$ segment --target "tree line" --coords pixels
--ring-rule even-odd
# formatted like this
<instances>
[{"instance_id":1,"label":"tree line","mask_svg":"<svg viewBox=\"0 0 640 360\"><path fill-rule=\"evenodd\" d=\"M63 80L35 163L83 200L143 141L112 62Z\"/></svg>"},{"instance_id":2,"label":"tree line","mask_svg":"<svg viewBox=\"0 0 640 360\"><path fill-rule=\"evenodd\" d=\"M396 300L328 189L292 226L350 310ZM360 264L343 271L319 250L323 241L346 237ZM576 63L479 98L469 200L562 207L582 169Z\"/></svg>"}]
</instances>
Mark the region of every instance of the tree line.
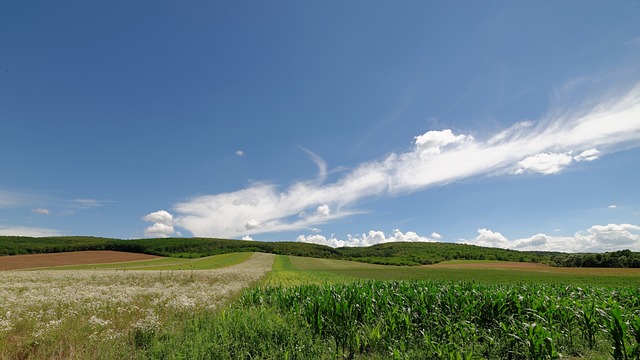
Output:
<instances>
[{"instance_id":1,"label":"tree line","mask_svg":"<svg viewBox=\"0 0 640 360\"><path fill-rule=\"evenodd\" d=\"M482 247L473 245L446 243L418 243L400 242L379 244L366 247L352 247L334 248L322 245L297 242L273 242L204 238L174 238L125 240L96 237L70 236L64 237L32 237L0 236L0 255L11 255L96 250L107 250L131 252L173 257L195 258L234 252L263 252L284 255L349 260L386 265L398 265L405 266L433 264L450 260L486 260L542 263L562 267L640 267L640 253L625 250L603 253L570 254L557 252L523 251Z\"/></svg>"}]
</instances>

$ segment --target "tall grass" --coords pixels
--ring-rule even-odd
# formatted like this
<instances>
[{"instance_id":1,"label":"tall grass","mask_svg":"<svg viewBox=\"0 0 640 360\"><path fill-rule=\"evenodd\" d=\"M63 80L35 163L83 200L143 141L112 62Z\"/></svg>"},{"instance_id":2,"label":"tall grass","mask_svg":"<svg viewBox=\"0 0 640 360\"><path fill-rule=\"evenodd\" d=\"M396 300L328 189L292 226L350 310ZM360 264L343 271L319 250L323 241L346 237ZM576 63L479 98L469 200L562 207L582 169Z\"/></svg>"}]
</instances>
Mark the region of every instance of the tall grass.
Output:
<instances>
[{"instance_id":1,"label":"tall grass","mask_svg":"<svg viewBox=\"0 0 640 360\"><path fill-rule=\"evenodd\" d=\"M189 271L129 271L104 270L58 271L24 271L2 272L0 279L0 359L116 359L144 357L144 350L159 333L168 329L179 328L196 313L215 311L237 297L243 289L259 281L271 268L274 256L269 254L254 254L246 263L215 270Z\"/></svg>"}]
</instances>

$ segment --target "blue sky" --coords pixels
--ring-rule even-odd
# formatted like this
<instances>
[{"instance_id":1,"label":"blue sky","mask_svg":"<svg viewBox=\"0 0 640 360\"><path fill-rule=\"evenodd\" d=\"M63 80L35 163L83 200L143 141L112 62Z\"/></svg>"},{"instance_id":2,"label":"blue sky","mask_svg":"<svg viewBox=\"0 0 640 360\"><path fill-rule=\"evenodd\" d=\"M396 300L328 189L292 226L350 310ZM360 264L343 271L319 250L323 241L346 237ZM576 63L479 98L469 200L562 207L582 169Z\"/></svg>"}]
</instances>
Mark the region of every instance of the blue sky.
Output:
<instances>
[{"instance_id":1,"label":"blue sky","mask_svg":"<svg viewBox=\"0 0 640 360\"><path fill-rule=\"evenodd\" d=\"M606 251L627 248L640 251L640 13L638 1L418 1L228 2L194 1L24 2L7 0L0 5L0 235L85 235L124 238L195 236L316 242L336 246L363 246L388 241L447 241L529 250Z\"/></svg>"}]
</instances>

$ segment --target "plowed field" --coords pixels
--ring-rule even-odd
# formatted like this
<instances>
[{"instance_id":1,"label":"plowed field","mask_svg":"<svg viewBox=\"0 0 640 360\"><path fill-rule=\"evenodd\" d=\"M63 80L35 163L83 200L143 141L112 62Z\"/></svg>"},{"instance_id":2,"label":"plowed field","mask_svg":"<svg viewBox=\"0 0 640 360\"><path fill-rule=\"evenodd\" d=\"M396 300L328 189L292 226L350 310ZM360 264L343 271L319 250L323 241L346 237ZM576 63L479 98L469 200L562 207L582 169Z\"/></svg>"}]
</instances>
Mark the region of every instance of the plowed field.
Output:
<instances>
[{"instance_id":1,"label":"plowed field","mask_svg":"<svg viewBox=\"0 0 640 360\"><path fill-rule=\"evenodd\" d=\"M148 260L159 258L158 256L152 255L112 251L111 251L84 251L60 253L20 255L8 256L0 256L0 270L9 270L35 268L70 265L91 264L109 263Z\"/></svg>"}]
</instances>

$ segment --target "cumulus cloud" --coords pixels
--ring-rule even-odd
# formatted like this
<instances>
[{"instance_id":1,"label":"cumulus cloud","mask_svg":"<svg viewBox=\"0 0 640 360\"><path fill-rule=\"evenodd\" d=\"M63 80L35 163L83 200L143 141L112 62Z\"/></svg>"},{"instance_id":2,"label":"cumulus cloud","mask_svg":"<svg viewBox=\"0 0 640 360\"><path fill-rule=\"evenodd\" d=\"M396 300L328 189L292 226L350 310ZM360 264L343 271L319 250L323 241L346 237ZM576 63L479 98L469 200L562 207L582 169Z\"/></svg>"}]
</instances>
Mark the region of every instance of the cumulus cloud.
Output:
<instances>
[{"instance_id":1,"label":"cumulus cloud","mask_svg":"<svg viewBox=\"0 0 640 360\"><path fill-rule=\"evenodd\" d=\"M251 236L247 235L245 236L244 237L243 235L242 240L250 241L253 241L254 240Z\"/></svg>"},{"instance_id":2,"label":"cumulus cloud","mask_svg":"<svg viewBox=\"0 0 640 360\"><path fill-rule=\"evenodd\" d=\"M36 209L31 209L32 212L36 214L43 215L48 215L50 214L50 210L45 208L34 208Z\"/></svg>"},{"instance_id":3,"label":"cumulus cloud","mask_svg":"<svg viewBox=\"0 0 640 360\"><path fill-rule=\"evenodd\" d=\"M54 229L42 228L22 227L0 226L0 236L17 236L38 237L61 236L64 234L60 231Z\"/></svg>"},{"instance_id":4,"label":"cumulus cloud","mask_svg":"<svg viewBox=\"0 0 640 360\"><path fill-rule=\"evenodd\" d=\"M169 225L171 225L173 221L173 216L168 212L164 210L160 210L149 214L144 217L143 220L150 222L157 223L161 223Z\"/></svg>"},{"instance_id":5,"label":"cumulus cloud","mask_svg":"<svg viewBox=\"0 0 640 360\"><path fill-rule=\"evenodd\" d=\"M152 225L146 228L144 233L145 237L164 238L177 234L174 228L173 221L173 216L168 212L164 210L153 212L143 217L143 221L152 222Z\"/></svg>"},{"instance_id":6,"label":"cumulus cloud","mask_svg":"<svg viewBox=\"0 0 640 360\"><path fill-rule=\"evenodd\" d=\"M518 169L514 172L517 174L521 174L527 172L546 174L551 174L558 173L570 164L573 159L570 154L552 153L540 153L526 158L517 163Z\"/></svg>"},{"instance_id":7,"label":"cumulus cloud","mask_svg":"<svg viewBox=\"0 0 640 360\"><path fill-rule=\"evenodd\" d=\"M246 156L246 154L243 150L238 150L235 152L235 156L236 155L240 157L242 157Z\"/></svg>"},{"instance_id":8,"label":"cumulus cloud","mask_svg":"<svg viewBox=\"0 0 640 360\"><path fill-rule=\"evenodd\" d=\"M338 239L333 235L327 238L320 234L304 235L299 235L295 241L324 245L334 247L361 247L390 242L435 242L441 240L441 235L437 233L432 233L431 237L423 236L411 231L404 233L398 229L394 229L391 234L387 236L383 231L371 230L367 233L354 235L347 235L347 239Z\"/></svg>"},{"instance_id":9,"label":"cumulus cloud","mask_svg":"<svg viewBox=\"0 0 640 360\"><path fill-rule=\"evenodd\" d=\"M316 213L318 216L322 216L325 217L330 215L330 209L328 205L326 204L320 206L316 209Z\"/></svg>"},{"instance_id":10,"label":"cumulus cloud","mask_svg":"<svg viewBox=\"0 0 640 360\"><path fill-rule=\"evenodd\" d=\"M355 207L365 198L385 196L397 196L450 183L474 176L532 173L557 174L576 161L590 161L605 154L640 146L640 85L623 94L615 94L609 98L571 110L564 109L553 111L537 121L530 120L516 124L493 135L481 137L470 134L457 133L451 130L429 131L415 137L412 147L402 152L392 153L381 159L363 163L346 172L334 182L325 183L326 165L317 155L307 152L320 169L319 179L308 181L298 181L284 187L269 183L255 183L246 188L230 192L197 196L174 205L174 225L189 230L194 236L236 237L261 233L302 230L362 212ZM328 214L317 211L325 205L331 210Z\"/></svg>"},{"instance_id":11,"label":"cumulus cloud","mask_svg":"<svg viewBox=\"0 0 640 360\"><path fill-rule=\"evenodd\" d=\"M539 233L527 238L509 240L500 233L482 228L478 230L478 235L475 239L460 241L464 243L488 247L504 248L527 251L536 251L587 252L601 252L628 249L635 251L640 251L640 226L629 224L610 224L606 225L595 225L586 230L577 232L572 236L555 236Z\"/></svg>"},{"instance_id":12,"label":"cumulus cloud","mask_svg":"<svg viewBox=\"0 0 640 360\"><path fill-rule=\"evenodd\" d=\"M450 129L440 131L429 131L422 135L414 137L416 150L418 150L423 158L432 155L440 154L447 145L463 143L467 140L473 140L473 136L461 135L454 135Z\"/></svg>"},{"instance_id":13,"label":"cumulus cloud","mask_svg":"<svg viewBox=\"0 0 640 360\"><path fill-rule=\"evenodd\" d=\"M617 205L613 204L612 204L608 206L608 208L613 209L617 208Z\"/></svg>"}]
</instances>

